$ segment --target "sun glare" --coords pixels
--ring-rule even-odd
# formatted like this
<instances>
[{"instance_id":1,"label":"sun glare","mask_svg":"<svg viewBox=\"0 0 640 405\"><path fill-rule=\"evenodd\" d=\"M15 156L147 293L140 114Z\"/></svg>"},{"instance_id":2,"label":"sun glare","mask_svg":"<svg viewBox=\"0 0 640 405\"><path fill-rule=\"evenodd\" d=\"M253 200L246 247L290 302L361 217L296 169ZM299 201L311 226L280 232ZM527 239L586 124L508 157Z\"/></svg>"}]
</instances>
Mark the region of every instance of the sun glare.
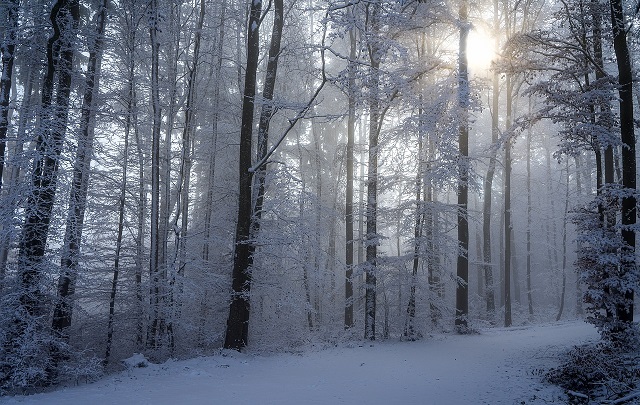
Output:
<instances>
[{"instance_id":1,"label":"sun glare","mask_svg":"<svg viewBox=\"0 0 640 405\"><path fill-rule=\"evenodd\" d=\"M478 27L474 27L469 33L467 41L467 56L470 72L476 75L483 75L487 73L491 67L491 62L496 58L495 45L495 40L485 31Z\"/></svg>"}]
</instances>

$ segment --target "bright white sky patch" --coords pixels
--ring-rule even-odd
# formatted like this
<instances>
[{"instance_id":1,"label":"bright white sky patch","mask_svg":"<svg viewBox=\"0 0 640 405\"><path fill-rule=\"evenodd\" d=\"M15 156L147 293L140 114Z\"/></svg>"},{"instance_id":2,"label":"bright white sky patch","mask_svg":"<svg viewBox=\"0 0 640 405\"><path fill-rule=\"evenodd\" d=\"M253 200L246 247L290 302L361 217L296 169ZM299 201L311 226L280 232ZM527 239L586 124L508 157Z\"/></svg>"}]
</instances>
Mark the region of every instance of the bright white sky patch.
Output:
<instances>
[{"instance_id":1,"label":"bright white sky patch","mask_svg":"<svg viewBox=\"0 0 640 405\"><path fill-rule=\"evenodd\" d=\"M488 32L480 27L474 27L469 33L467 45L467 54L469 69L473 75L484 75L490 69L492 61L496 58L495 41Z\"/></svg>"}]
</instances>

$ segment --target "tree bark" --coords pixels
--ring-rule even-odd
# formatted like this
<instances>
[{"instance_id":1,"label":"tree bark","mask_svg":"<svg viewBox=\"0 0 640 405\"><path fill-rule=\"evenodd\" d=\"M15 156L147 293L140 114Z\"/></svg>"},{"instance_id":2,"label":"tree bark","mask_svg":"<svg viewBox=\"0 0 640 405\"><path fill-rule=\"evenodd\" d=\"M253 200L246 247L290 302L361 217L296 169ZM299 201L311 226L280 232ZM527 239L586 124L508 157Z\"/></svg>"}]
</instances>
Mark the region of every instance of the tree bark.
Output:
<instances>
[{"instance_id":1,"label":"tree bark","mask_svg":"<svg viewBox=\"0 0 640 405\"><path fill-rule=\"evenodd\" d=\"M566 168L567 172L566 177L566 185L565 200L563 224L563 230L562 247L563 251L562 258L562 287L561 291L560 304L558 313L556 317L556 322L560 320L563 314L565 304L566 282L567 253L567 225L569 213L569 178L570 180L569 171L569 164L567 159Z\"/></svg>"},{"instance_id":2,"label":"tree bark","mask_svg":"<svg viewBox=\"0 0 640 405\"><path fill-rule=\"evenodd\" d=\"M85 89L81 111L80 130L73 172L65 234L61 262L61 272L58 282L58 291L52 322L52 329L60 336L68 340L68 329L72 322L74 296L80 255L80 248L86 208L91 163L93 151L94 131L92 124L95 113L95 97L99 90L99 73L102 56L103 38L106 22L107 0L101 0L96 17L95 37L90 51L85 82Z\"/></svg>"},{"instance_id":3,"label":"tree bark","mask_svg":"<svg viewBox=\"0 0 640 405\"><path fill-rule=\"evenodd\" d=\"M368 44L370 67L369 123L369 132L367 184L366 229L365 244L366 248L365 281L365 339L375 340L376 307L377 259L377 248L379 243L377 231L378 163L378 140L382 122L381 118L379 94L380 68L380 49L377 38L372 38ZM370 35L376 36L378 30L380 7L380 3L376 2L367 7Z\"/></svg>"},{"instance_id":4,"label":"tree bark","mask_svg":"<svg viewBox=\"0 0 640 405\"><path fill-rule=\"evenodd\" d=\"M153 113L152 130L151 196L150 241L150 262L149 266L151 303L151 320L147 339L149 348L158 349L160 344L160 327L163 322L162 318L161 288L160 284L161 274L161 240L159 224L160 216L160 135L162 119L159 91L159 61L160 45L158 37L160 20L160 13L158 9L158 0L150 0L149 5L150 24L149 29L152 55L151 56L151 105Z\"/></svg>"},{"instance_id":5,"label":"tree bark","mask_svg":"<svg viewBox=\"0 0 640 405\"><path fill-rule=\"evenodd\" d=\"M504 303L505 309L504 322L504 326L508 327L512 325L511 290L511 263L512 255L511 250L512 248L511 237L512 239L511 222L511 137L507 136L505 143L505 164L504 201L504 236L505 240L504 245L505 249L504 262ZM507 132L511 130L512 85L510 76L508 74L506 84L507 92L506 99L507 118L506 125Z\"/></svg>"},{"instance_id":6,"label":"tree bark","mask_svg":"<svg viewBox=\"0 0 640 405\"><path fill-rule=\"evenodd\" d=\"M54 32L47 44L47 70L43 84L40 123L36 145L36 155L33 166L32 177L32 190L27 200L25 219L20 240L18 256L19 278L22 289L20 299L22 306L30 316L38 315L42 303L39 290L39 285L43 274L42 261L45 251L52 211L55 198L60 157L66 132L69 104L74 50L73 43L79 18L79 5L77 0L58 0L53 6L50 17ZM56 73L58 77L57 90L55 104L53 104L54 82Z\"/></svg>"},{"instance_id":7,"label":"tree bark","mask_svg":"<svg viewBox=\"0 0 640 405\"><path fill-rule=\"evenodd\" d=\"M527 218L526 241L526 248L527 252L526 261L526 273L527 295L529 318L531 322L533 319L534 311L533 307L531 269L532 271L531 261L532 257L531 236L531 230L532 220L531 216L532 212L531 174L531 147L532 129L530 125L527 129L526 148L526 162L527 178L526 182L527 194ZM529 114L531 114L531 100L529 100Z\"/></svg>"},{"instance_id":8,"label":"tree bark","mask_svg":"<svg viewBox=\"0 0 640 405\"><path fill-rule=\"evenodd\" d=\"M247 37L247 55L242 110L242 119L240 137L239 164L239 190L237 222L235 240L234 262L232 276L232 292L225 338L224 347L228 349L240 350L248 344L248 328L250 309L251 267L250 241L252 204L251 190L252 176L249 170L251 166L252 138L255 100L256 82L259 52L259 28L261 20L262 0L252 0L249 15Z\"/></svg>"},{"instance_id":9,"label":"tree bark","mask_svg":"<svg viewBox=\"0 0 640 405\"><path fill-rule=\"evenodd\" d=\"M221 79L225 31L226 0L223 0L220 5L220 18L219 22L220 26L216 46L216 57L212 74L215 80L212 97L213 103L211 139L210 159L208 163L206 200L204 207L205 212L204 221L204 230L202 258L206 265L210 259L211 233L211 225L213 209L213 202L215 182L215 172L218 132L218 127L220 114L219 110L220 106L220 89L222 85L222 77Z\"/></svg>"},{"instance_id":10,"label":"tree bark","mask_svg":"<svg viewBox=\"0 0 640 405\"><path fill-rule=\"evenodd\" d=\"M460 111L459 135L458 142L459 149L458 180L458 204L457 227L458 239L457 272L455 326L459 332L464 333L468 330L469 305L468 300L468 258L469 236L467 204L468 206L468 190L469 156L468 133L469 86L468 75L467 48L467 39L470 26L468 19L468 0L462 0L459 11L460 36L459 41L458 70L458 104Z\"/></svg>"},{"instance_id":11,"label":"tree bark","mask_svg":"<svg viewBox=\"0 0 640 405\"><path fill-rule=\"evenodd\" d=\"M353 306L354 306L353 289L354 240L353 196L354 180L354 146L356 113L355 84L356 34L354 29L349 30L350 48L350 58L348 66L348 111L347 134L346 161L346 186L345 219L345 265L346 269L345 274L345 304L344 325L346 329L354 327Z\"/></svg>"},{"instance_id":12,"label":"tree bark","mask_svg":"<svg viewBox=\"0 0 640 405\"><path fill-rule=\"evenodd\" d=\"M407 307L407 321L405 326L404 335L408 340L416 340L415 324L416 306L416 291L417 277L419 265L419 259L422 235L422 228L424 221L424 205L421 198L423 170L423 135L422 131L423 123L423 109L421 104L419 109L418 150L418 165L416 173L415 185L416 205L415 212L414 235L414 247L412 265L411 279L409 301ZM399 242L398 244L398 256L400 255Z\"/></svg>"},{"instance_id":13,"label":"tree bark","mask_svg":"<svg viewBox=\"0 0 640 405\"><path fill-rule=\"evenodd\" d=\"M620 129L622 146L622 184L628 193L622 200L622 238L626 245L623 252L622 267L622 278L633 278L636 271L635 246L635 232L633 228L636 222L637 211L635 194L636 190L636 153L633 111L633 96L632 92L633 76L630 53L628 48L622 1L618 0L610 0L612 25L613 29L613 43L619 75L619 91ZM634 299L634 291L631 286L624 291L619 292L624 295L624 302L617 306L617 315L619 320L627 325L631 325L633 321Z\"/></svg>"},{"instance_id":14,"label":"tree bark","mask_svg":"<svg viewBox=\"0 0 640 405\"><path fill-rule=\"evenodd\" d=\"M483 205L483 262L485 282L485 301L487 314L487 318L493 323L495 315L495 292L492 257L491 232L492 202L492 190L496 164L497 146L499 131L499 73L494 69L492 80L492 107L491 111L492 123L492 130L491 154L486 176L484 180L483 191L484 200ZM498 19L498 1L494 0L494 32L496 36L496 45L498 45L499 20Z\"/></svg>"},{"instance_id":15,"label":"tree bark","mask_svg":"<svg viewBox=\"0 0 640 405\"><path fill-rule=\"evenodd\" d=\"M134 117L135 93L135 67L131 53L128 60L129 64L128 68L127 89L127 110L125 120L124 136L123 165L121 185L118 209L118 224L116 240L114 265L112 279L109 304L109 313L107 323L107 338L103 363L105 369L108 365L110 360L113 338L113 329L115 314L115 305L120 266L121 253L124 229L124 222L128 172L129 150L129 143L131 128L135 123ZM131 30L128 38L135 39L135 30ZM133 48L134 40L127 44Z\"/></svg>"},{"instance_id":16,"label":"tree bark","mask_svg":"<svg viewBox=\"0 0 640 405\"><path fill-rule=\"evenodd\" d=\"M5 28L4 37L1 45L2 57L2 74L0 78L0 190L2 189L4 168L5 164L6 141L9 124L9 105L10 101L16 40L17 39L19 0L9 0L6 11L7 27Z\"/></svg>"}]
</instances>

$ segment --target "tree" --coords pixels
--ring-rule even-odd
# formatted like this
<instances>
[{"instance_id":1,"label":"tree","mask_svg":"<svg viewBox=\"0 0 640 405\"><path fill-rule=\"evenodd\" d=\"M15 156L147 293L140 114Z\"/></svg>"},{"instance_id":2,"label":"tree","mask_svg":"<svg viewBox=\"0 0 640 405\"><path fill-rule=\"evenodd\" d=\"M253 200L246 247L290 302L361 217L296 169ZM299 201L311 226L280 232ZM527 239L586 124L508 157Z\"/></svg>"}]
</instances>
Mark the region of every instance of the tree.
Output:
<instances>
[{"instance_id":1,"label":"tree","mask_svg":"<svg viewBox=\"0 0 640 405\"><path fill-rule=\"evenodd\" d=\"M268 153L269 125L272 117L276 110L273 101L274 91L276 82L284 19L283 0L274 0L274 18L270 45L268 53L268 59L263 90L262 95L263 103L259 120L258 135L257 141L258 145L257 157L256 161L261 161ZM260 223L263 213L267 164L265 163L256 169L253 176L257 184L253 187L258 191L253 206L251 237L252 242L257 236L260 229ZM251 258L255 252L255 243L251 242L250 249Z\"/></svg>"},{"instance_id":2,"label":"tree","mask_svg":"<svg viewBox=\"0 0 640 405\"><path fill-rule=\"evenodd\" d=\"M101 0L96 16L96 25L93 42L90 49L81 114L80 132L73 171L73 179L70 192L68 212L61 263L61 272L58 282L58 293L52 321L52 329L64 339L69 339L67 330L71 324L75 287L77 276L82 232L87 201L87 195L89 184L90 165L93 153L94 133L92 124L95 114L95 100L99 87L99 71L102 58L103 38L106 24L107 0Z\"/></svg>"},{"instance_id":3,"label":"tree","mask_svg":"<svg viewBox=\"0 0 640 405\"><path fill-rule=\"evenodd\" d=\"M365 279L365 339L375 340L376 307L377 301L376 294L377 268L379 236L377 232L378 180L378 163L379 147L378 142L383 118L381 114L379 95L381 54L382 50L379 37L381 5L378 1L366 6L366 14L368 23L367 32L367 47L370 73L369 82L369 132L367 178L366 231L365 244L366 250Z\"/></svg>"},{"instance_id":4,"label":"tree","mask_svg":"<svg viewBox=\"0 0 640 405\"><path fill-rule=\"evenodd\" d=\"M356 112L356 84L355 75L357 50L356 33L354 29L349 29L349 50L350 48L348 67L348 111L347 134L346 159L345 225L345 265L346 269L345 276L345 309L344 322L345 328L350 328L354 326L353 309L354 302L353 292L354 240L353 192L354 184L354 147Z\"/></svg>"},{"instance_id":5,"label":"tree","mask_svg":"<svg viewBox=\"0 0 640 405\"><path fill-rule=\"evenodd\" d=\"M633 110L633 74L631 64L631 56L627 45L626 28L621 0L610 0L613 35L613 42L618 70L618 82L620 131L622 144L622 185L626 190L622 199L621 208L622 226L621 235L625 245L622 251L620 280L619 290L615 293L623 295L616 306L616 314L620 322L618 326L614 327L614 335L627 332L633 323L633 317L635 280L637 276L635 253L635 228L637 213L635 191L636 193L636 155Z\"/></svg>"},{"instance_id":6,"label":"tree","mask_svg":"<svg viewBox=\"0 0 640 405\"><path fill-rule=\"evenodd\" d=\"M483 245L482 249L483 253L485 288L485 295L487 318L491 320L495 312L495 292L492 257L491 234L492 200L492 191L493 181L495 174L498 137L499 133L499 72L494 67L492 77L492 96L491 119L491 154L486 175L484 179L483 192L484 199L483 204ZM499 44L498 34L499 30L498 0L494 0L493 19L493 26L496 46Z\"/></svg>"},{"instance_id":7,"label":"tree","mask_svg":"<svg viewBox=\"0 0 640 405\"><path fill-rule=\"evenodd\" d=\"M55 340L51 341L48 330L42 323L42 316L48 312L42 284L47 265L44 258L56 191L60 161L69 113L72 71L75 48L74 44L79 17L79 3L75 0L58 0L53 6L49 15L53 33L47 42L47 67L42 89L40 122L38 127L31 181L31 189L27 199L26 211L19 243L18 259L18 306L15 310L4 349L5 362L2 366L3 376L1 385L45 384L52 382L48 374L54 372L55 363L51 364L48 358L49 345L59 345ZM19 375L26 370L12 368L12 364L22 357L22 361L33 367L32 374L21 381ZM22 352L24 345L33 345L27 354ZM12 381L17 376L18 382Z\"/></svg>"},{"instance_id":8,"label":"tree","mask_svg":"<svg viewBox=\"0 0 640 405\"><path fill-rule=\"evenodd\" d=\"M248 344L248 326L250 310L251 264L250 236L251 231L252 203L251 187L252 183L251 162L253 121L259 52L259 31L261 20L262 0L252 0L248 20L247 43L247 53L242 110L242 120L240 136L239 165L239 186L238 207L232 279L232 291L224 348L240 350Z\"/></svg>"},{"instance_id":9,"label":"tree","mask_svg":"<svg viewBox=\"0 0 640 405\"><path fill-rule=\"evenodd\" d=\"M19 0L11 0L6 10L7 27L4 32L4 37L1 44L2 58L2 75L0 79L0 190L2 187L2 181L5 162L6 139L9 123L8 117L9 115L9 106L13 73L14 59L18 26Z\"/></svg>"},{"instance_id":10,"label":"tree","mask_svg":"<svg viewBox=\"0 0 640 405\"><path fill-rule=\"evenodd\" d=\"M510 131L512 112L512 100L513 88L511 78L509 75L506 82L507 92L507 118L506 122L508 135L504 146L505 150L504 175L504 239L505 237L504 246L504 305L505 309L504 322L504 327L512 327L511 279L512 249L512 244L511 197L511 173L512 169L511 154L512 143Z\"/></svg>"},{"instance_id":11,"label":"tree","mask_svg":"<svg viewBox=\"0 0 640 405\"><path fill-rule=\"evenodd\" d=\"M461 0L459 11L459 34L458 75L458 105L460 110L459 135L458 139L459 155L458 170L459 174L458 185L458 213L457 217L458 235L457 272L455 326L460 333L465 333L468 329L469 304L468 299L468 258L469 236L467 204L468 204L469 157L469 130L468 125L469 97L469 86L467 52L467 38L470 27L468 21L468 4L466 0Z\"/></svg>"},{"instance_id":12,"label":"tree","mask_svg":"<svg viewBox=\"0 0 640 405\"><path fill-rule=\"evenodd\" d=\"M147 346L157 350L161 344L160 340L164 325L162 302L163 293L161 284L162 272L161 249L162 239L160 233L160 135L162 119L162 110L160 102L160 82L159 63L160 43L158 37L161 19L157 0L149 0L149 36L151 48L151 97L150 101L153 112L151 160L151 181L150 234L149 273L151 277L151 320L150 327L147 337Z\"/></svg>"},{"instance_id":13,"label":"tree","mask_svg":"<svg viewBox=\"0 0 640 405\"><path fill-rule=\"evenodd\" d=\"M124 130L124 149L123 151L124 159L118 209L118 224L115 251L114 265L112 279L109 303L109 311L107 323L107 335L105 353L102 365L106 368L110 361L113 338L114 326L115 308L118 280L120 272L120 264L124 230L125 224L125 205L127 193L128 166L128 157L130 149L130 133L136 118L134 108L136 101L135 97L134 66L133 59L129 54L128 63L127 92L126 103L127 107L126 112ZM130 30L128 38L130 47L134 47L135 30Z\"/></svg>"}]
</instances>

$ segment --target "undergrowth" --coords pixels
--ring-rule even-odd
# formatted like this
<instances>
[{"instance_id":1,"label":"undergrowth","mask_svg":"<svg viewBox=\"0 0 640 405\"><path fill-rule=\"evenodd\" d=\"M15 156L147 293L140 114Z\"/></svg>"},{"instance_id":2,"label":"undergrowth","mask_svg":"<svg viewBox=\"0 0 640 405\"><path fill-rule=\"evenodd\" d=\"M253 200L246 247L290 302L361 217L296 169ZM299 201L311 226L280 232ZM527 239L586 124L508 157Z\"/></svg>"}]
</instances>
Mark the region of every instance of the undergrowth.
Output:
<instances>
[{"instance_id":1,"label":"undergrowth","mask_svg":"<svg viewBox=\"0 0 640 405\"><path fill-rule=\"evenodd\" d=\"M569 351L561 365L548 371L545 376L546 381L564 388L574 404L603 403L618 400L638 391L640 386L640 352L636 351L623 350L609 343L598 343L575 347ZM640 403L640 396L615 403Z\"/></svg>"}]
</instances>

